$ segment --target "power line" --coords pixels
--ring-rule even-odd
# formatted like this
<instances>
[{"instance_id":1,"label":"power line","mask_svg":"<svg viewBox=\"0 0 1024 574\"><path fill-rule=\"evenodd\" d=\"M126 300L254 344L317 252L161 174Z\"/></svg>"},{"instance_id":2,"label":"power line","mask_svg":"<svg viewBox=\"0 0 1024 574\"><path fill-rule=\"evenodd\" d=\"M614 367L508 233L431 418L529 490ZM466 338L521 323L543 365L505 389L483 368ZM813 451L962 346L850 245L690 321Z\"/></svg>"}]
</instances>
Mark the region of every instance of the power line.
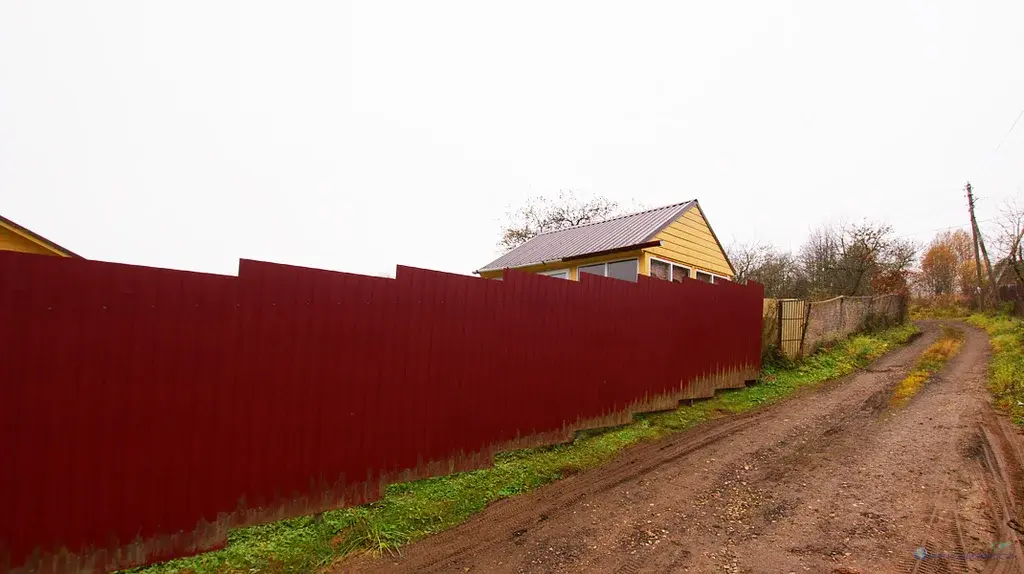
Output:
<instances>
[{"instance_id":1,"label":"power line","mask_svg":"<svg viewBox=\"0 0 1024 574\"><path fill-rule=\"evenodd\" d=\"M1006 133L993 152L993 153L997 152L1012 132L1019 121L1024 114L1024 107L1018 115L1007 132Z\"/></svg>"},{"instance_id":2,"label":"power line","mask_svg":"<svg viewBox=\"0 0 1024 574\"><path fill-rule=\"evenodd\" d=\"M896 237L906 237L928 233L931 233L948 230L970 226L971 222L966 222L966 223L944 227L933 229L925 230L899 235ZM978 224L995 221L997 218L991 218L986 220L979 220Z\"/></svg>"},{"instance_id":3,"label":"power line","mask_svg":"<svg viewBox=\"0 0 1024 574\"><path fill-rule=\"evenodd\" d=\"M992 164L997 157L997 153L1003 144L1007 141L1017 125L1024 115L1024 107L1020 112L993 151L987 154L983 154L984 158L979 158L975 166L972 170L980 175L985 175L991 170Z\"/></svg>"}]
</instances>

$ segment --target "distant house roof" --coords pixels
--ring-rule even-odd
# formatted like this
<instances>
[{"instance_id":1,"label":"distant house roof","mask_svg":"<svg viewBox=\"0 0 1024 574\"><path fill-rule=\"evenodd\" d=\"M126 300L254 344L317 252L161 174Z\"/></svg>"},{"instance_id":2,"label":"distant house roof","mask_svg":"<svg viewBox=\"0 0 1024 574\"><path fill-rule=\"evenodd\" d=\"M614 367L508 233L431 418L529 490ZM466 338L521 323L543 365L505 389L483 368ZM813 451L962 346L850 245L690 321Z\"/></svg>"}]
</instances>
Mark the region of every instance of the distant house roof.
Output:
<instances>
[{"instance_id":1,"label":"distant house roof","mask_svg":"<svg viewBox=\"0 0 1024 574\"><path fill-rule=\"evenodd\" d=\"M695 204L696 200L679 203L621 216L602 221L539 234L526 242L481 268L477 272L519 267L629 249L648 247L655 236Z\"/></svg>"},{"instance_id":2,"label":"distant house roof","mask_svg":"<svg viewBox=\"0 0 1024 574\"><path fill-rule=\"evenodd\" d=\"M16 234L26 238L30 241L40 245L51 251L61 254L68 257L79 258L83 257L14 222L0 215L0 226L5 227Z\"/></svg>"}]
</instances>

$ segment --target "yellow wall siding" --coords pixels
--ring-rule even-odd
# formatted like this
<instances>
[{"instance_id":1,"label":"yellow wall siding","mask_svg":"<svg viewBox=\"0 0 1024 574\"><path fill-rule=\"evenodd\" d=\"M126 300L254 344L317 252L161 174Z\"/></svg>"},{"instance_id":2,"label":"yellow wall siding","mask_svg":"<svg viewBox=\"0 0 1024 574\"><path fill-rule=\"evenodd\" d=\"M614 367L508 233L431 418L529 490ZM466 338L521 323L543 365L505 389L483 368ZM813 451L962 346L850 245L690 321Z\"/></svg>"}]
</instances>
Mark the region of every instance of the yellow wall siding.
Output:
<instances>
[{"instance_id":1,"label":"yellow wall siding","mask_svg":"<svg viewBox=\"0 0 1024 574\"><path fill-rule=\"evenodd\" d=\"M574 260L567 262L558 262L517 268L517 270L535 273L568 269L570 280L578 280L577 267L604 262L612 262L635 258L639 260L638 265L641 274L646 275L647 273L645 257L643 257L643 252L639 250ZM481 278L493 279L501 276L501 270L485 271L480 273Z\"/></svg>"},{"instance_id":2,"label":"yellow wall siding","mask_svg":"<svg viewBox=\"0 0 1024 574\"><path fill-rule=\"evenodd\" d=\"M49 255L60 255L53 251L20 235L0 225L0 250Z\"/></svg>"},{"instance_id":3,"label":"yellow wall siding","mask_svg":"<svg viewBox=\"0 0 1024 574\"><path fill-rule=\"evenodd\" d=\"M723 252L698 207L694 206L654 237L662 242L662 246L649 248L645 251L656 257L676 262L686 266L706 271L732 279L733 274Z\"/></svg>"}]
</instances>

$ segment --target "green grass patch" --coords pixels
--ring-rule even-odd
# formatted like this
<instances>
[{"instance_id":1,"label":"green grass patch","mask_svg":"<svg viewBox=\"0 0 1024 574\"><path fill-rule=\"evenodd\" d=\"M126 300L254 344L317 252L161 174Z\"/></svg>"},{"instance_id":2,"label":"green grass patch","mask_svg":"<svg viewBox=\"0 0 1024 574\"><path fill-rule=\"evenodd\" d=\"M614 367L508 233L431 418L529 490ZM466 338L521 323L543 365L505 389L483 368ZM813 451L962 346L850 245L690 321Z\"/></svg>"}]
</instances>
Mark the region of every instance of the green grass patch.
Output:
<instances>
[{"instance_id":1,"label":"green grass patch","mask_svg":"<svg viewBox=\"0 0 1024 574\"><path fill-rule=\"evenodd\" d=\"M493 468L389 486L383 499L369 505L326 512L318 518L304 517L230 531L227 549L132 570L153 574L184 572L202 573L231 571L268 572L312 572L355 550L398 553L403 544L460 523L496 500L522 493L566 476L607 462L628 446L689 428L717 417L742 412L775 403L799 389L849 374L890 350L909 341L918 331L913 325L909 324L870 334L857 335L822 350L798 363L775 359L765 364L758 384L741 389L719 391L716 396L673 411L640 415L628 426L580 432L572 443L497 454Z\"/></svg>"},{"instance_id":2,"label":"green grass patch","mask_svg":"<svg viewBox=\"0 0 1024 574\"><path fill-rule=\"evenodd\" d=\"M927 305L911 304L909 311L910 317L915 320L920 319L965 319L970 316L972 312L968 308L958 305L953 304L949 305Z\"/></svg>"},{"instance_id":3,"label":"green grass patch","mask_svg":"<svg viewBox=\"0 0 1024 574\"><path fill-rule=\"evenodd\" d=\"M962 330L942 325L942 334L938 340L929 346L919 359L913 370L897 385L890 400L890 404L895 407L903 406L922 389L927 381L946 364L949 359L958 352L962 344L964 335Z\"/></svg>"},{"instance_id":4,"label":"green grass patch","mask_svg":"<svg viewBox=\"0 0 1024 574\"><path fill-rule=\"evenodd\" d=\"M1024 321L1006 314L987 314L975 313L966 320L971 324L984 329L988 333L992 347L992 353L990 358L988 387L995 398L995 403L998 408L1010 415L1015 424L1024 426Z\"/></svg>"}]
</instances>

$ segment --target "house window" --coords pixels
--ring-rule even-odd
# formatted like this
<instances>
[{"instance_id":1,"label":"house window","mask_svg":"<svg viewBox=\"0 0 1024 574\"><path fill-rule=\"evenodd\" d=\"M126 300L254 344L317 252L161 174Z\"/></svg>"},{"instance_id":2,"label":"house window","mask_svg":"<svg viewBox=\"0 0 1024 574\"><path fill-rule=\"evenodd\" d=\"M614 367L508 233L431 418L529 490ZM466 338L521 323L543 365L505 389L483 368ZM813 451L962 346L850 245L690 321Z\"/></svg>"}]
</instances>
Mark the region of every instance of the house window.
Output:
<instances>
[{"instance_id":1,"label":"house window","mask_svg":"<svg viewBox=\"0 0 1024 574\"><path fill-rule=\"evenodd\" d=\"M697 280L709 283L713 283L713 277L711 274L700 271L697 271L695 276Z\"/></svg>"},{"instance_id":2,"label":"house window","mask_svg":"<svg viewBox=\"0 0 1024 574\"><path fill-rule=\"evenodd\" d=\"M635 282L637 281L638 267L638 259L634 259L605 263L601 263L583 266L578 267L578 274L591 274L603 276Z\"/></svg>"},{"instance_id":3,"label":"house window","mask_svg":"<svg viewBox=\"0 0 1024 574\"><path fill-rule=\"evenodd\" d=\"M555 278L569 280L569 269L560 269L562 270L557 270L541 272L538 274L542 275Z\"/></svg>"},{"instance_id":4,"label":"house window","mask_svg":"<svg viewBox=\"0 0 1024 574\"><path fill-rule=\"evenodd\" d=\"M679 283L690 277L690 269L686 267L665 261L652 258L650 262L650 275L655 278Z\"/></svg>"},{"instance_id":5,"label":"house window","mask_svg":"<svg viewBox=\"0 0 1024 574\"><path fill-rule=\"evenodd\" d=\"M685 267L673 264L671 267L672 274L671 279L672 282L681 283L684 279L688 279L690 276L690 269Z\"/></svg>"},{"instance_id":6,"label":"house window","mask_svg":"<svg viewBox=\"0 0 1024 574\"><path fill-rule=\"evenodd\" d=\"M650 264L650 275L651 277L667 281L671 279L671 264L663 261L651 259Z\"/></svg>"},{"instance_id":7,"label":"house window","mask_svg":"<svg viewBox=\"0 0 1024 574\"><path fill-rule=\"evenodd\" d=\"M606 276L609 277L635 282L637 281L638 267L638 260L636 259L614 262L606 264Z\"/></svg>"}]
</instances>

